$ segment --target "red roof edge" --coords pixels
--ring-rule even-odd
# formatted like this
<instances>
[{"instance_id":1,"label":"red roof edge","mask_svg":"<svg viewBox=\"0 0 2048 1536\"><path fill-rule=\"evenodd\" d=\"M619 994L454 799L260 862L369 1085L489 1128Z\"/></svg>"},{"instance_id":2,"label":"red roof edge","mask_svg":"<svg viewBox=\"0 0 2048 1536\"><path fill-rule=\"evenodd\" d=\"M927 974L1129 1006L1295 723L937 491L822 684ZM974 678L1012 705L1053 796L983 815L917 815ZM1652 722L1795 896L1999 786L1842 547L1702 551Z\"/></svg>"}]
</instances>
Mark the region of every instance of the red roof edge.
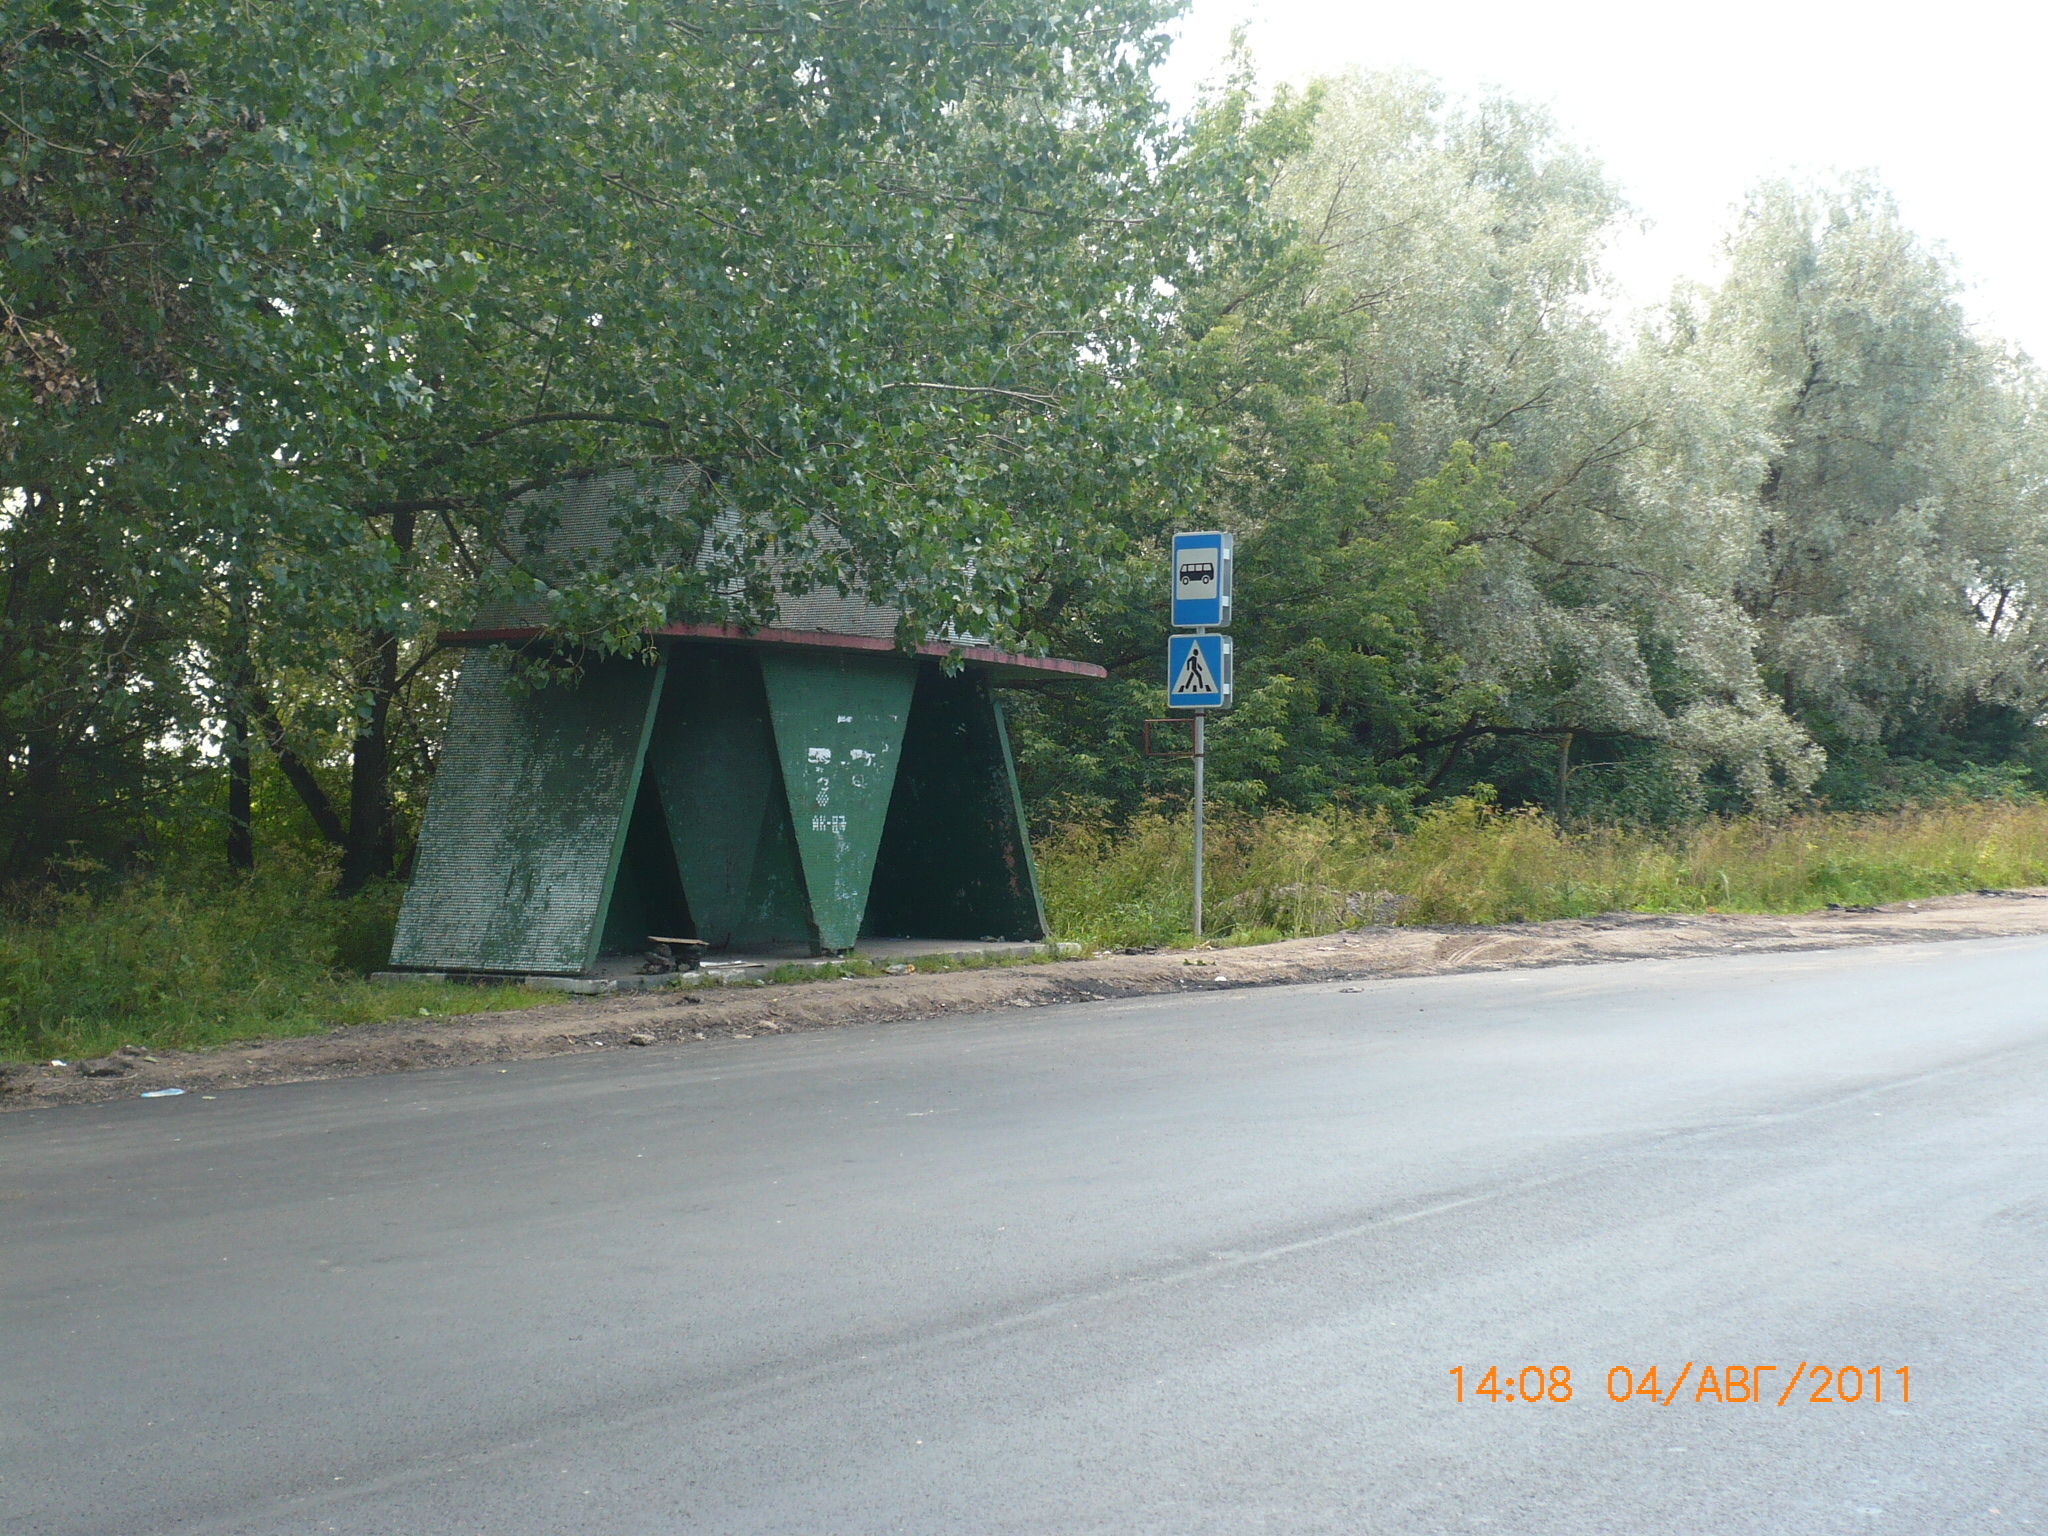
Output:
<instances>
[{"instance_id":1,"label":"red roof edge","mask_svg":"<svg viewBox=\"0 0 2048 1536\"><path fill-rule=\"evenodd\" d=\"M649 632L658 637L716 639L758 644L792 645L876 653L897 653L895 642L877 637L766 628L749 631L733 624L675 624ZM929 643L916 647L915 654L943 658L957 654L966 663L1089 679L1106 678L1105 667L1077 660L1022 655L989 647ZM516 644L540 638L544 631L534 628L458 630L440 632L440 642L447 645Z\"/></svg>"}]
</instances>

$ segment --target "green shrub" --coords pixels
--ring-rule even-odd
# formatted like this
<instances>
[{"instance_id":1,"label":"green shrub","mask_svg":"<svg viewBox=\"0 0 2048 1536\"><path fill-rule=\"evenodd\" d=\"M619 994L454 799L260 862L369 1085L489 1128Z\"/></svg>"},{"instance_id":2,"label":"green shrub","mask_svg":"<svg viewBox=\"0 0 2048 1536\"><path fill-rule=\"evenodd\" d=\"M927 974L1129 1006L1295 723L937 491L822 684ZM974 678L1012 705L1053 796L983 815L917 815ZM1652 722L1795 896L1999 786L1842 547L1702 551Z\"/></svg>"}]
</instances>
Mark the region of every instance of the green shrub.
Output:
<instances>
[{"instance_id":1,"label":"green shrub","mask_svg":"<svg viewBox=\"0 0 2048 1536\"><path fill-rule=\"evenodd\" d=\"M349 900L331 903L329 962L335 969L362 976L384 969L388 964L404 888L393 881L369 887Z\"/></svg>"},{"instance_id":2,"label":"green shrub","mask_svg":"<svg viewBox=\"0 0 2048 1536\"><path fill-rule=\"evenodd\" d=\"M331 898L332 874L318 865L281 865L247 878L151 877L91 890L39 893L0 925L0 1059L67 1059L102 1054L123 1043L182 1049L239 1039L313 1032L337 1024L528 1005L552 999L522 988L484 988L425 982L392 987L362 979L387 959L398 897L395 887L374 890L345 902Z\"/></svg>"}]
</instances>

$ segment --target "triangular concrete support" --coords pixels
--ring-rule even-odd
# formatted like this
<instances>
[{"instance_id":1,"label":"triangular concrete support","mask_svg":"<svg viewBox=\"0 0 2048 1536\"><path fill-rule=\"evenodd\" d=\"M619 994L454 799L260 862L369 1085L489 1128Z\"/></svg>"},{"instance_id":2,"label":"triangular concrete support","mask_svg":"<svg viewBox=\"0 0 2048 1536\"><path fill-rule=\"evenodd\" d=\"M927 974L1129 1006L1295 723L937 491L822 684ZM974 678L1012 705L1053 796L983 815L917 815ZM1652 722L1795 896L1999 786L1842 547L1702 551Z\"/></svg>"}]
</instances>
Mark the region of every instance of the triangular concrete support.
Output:
<instances>
[{"instance_id":1,"label":"triangular concrete support","mask_svg":"<svg viewBox=\"0 0 2048 1536\"><path fill-rule=\"evenodd\" d=\"M917 674L917 662L910 657L789 648L759 652L762 677L786 794L820 948L831 953L852 949L860 935L876 858L888 813Z\"/></svg>"}]
</instances>

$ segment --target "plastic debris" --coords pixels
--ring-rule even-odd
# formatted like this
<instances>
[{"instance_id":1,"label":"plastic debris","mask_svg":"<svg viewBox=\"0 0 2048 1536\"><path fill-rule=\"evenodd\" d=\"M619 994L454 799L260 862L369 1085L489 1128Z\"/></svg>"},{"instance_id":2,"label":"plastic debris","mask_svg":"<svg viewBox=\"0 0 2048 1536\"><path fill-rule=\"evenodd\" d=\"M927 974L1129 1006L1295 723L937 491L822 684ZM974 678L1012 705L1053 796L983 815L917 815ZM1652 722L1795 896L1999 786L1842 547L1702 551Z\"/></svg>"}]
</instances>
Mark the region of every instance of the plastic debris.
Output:
<instances>
[{"instance_id":1,"label":"plastic debris","mask_svg":"<svg viewBox=\"0 0 2048 1536\"><path fill-rule=\"evenodd\" d=\"M48 1064L53 1067L64 1067L68 1065L66 1061L59 1059L54 1059Z\"/></svg>"},{"instance_id":2,"label":"plastic debris","mask_svg":"<svg viewBox=\"0 0 2048 1536\"><path fill-rule=\"evenodd\" d=\"M139 1096L145 1098L156 1098L182 1095L187 1091L177 1087L168 1087L145 1091Z\"/></svg>"}]
</instances>

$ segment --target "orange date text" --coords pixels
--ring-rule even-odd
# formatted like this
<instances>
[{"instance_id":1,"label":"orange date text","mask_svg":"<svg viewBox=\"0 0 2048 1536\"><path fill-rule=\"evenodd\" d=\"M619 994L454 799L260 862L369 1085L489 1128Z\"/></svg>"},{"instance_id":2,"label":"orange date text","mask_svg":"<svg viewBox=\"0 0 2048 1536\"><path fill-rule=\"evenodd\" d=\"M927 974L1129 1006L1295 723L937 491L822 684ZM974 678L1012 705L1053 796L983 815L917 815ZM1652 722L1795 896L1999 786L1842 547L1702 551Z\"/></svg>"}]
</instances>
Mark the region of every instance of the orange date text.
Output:
<instances>
[{"instance_id":1,"label":"orange date text","mask_svg":"<svg viewBox=\"0 0 2048 1536\"><path fill-rule=\"evenodd\" d=\"M1753 1363L1713 1363L1690 1360L1681 1365L1612 1366L1605 1375L1605 1394L1610 1403L1670 1407L1682 1401L1694 1404L1794 1406L1911 1403L1909 1366L1839 1365L1801 1361L1795 1366ZM1457 1402L1561 1404L1573 1401L1572 1369L1567 1366L1530 1365L1519 1368L1490 1366L1449 1368Z\"/></svg>"}]
</instances>

